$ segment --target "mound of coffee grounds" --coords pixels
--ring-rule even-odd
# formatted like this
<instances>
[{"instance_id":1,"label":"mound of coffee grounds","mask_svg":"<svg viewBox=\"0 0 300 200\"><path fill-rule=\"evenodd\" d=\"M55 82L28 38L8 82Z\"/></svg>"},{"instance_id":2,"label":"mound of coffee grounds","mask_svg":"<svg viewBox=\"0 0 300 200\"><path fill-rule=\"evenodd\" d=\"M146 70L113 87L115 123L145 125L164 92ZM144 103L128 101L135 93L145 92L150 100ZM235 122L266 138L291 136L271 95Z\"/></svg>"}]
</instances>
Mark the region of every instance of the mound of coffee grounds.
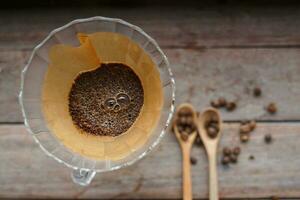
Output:
<instances>
[{"instance_id":1,"label":"mound of coffee grounds","mask_svg":"<svg viewBox=\"0 0 300 200\"><path fill-rule=\"evenodd\" d=\"M144 101L144 91L140 79L131 68L123 64L117 63L109 63L107 64L103 64L98 68L92 71L84 72L78 75L73 84L69 96L69 112L75 125L82 130L93 135L106 136L117 136L127 131L132 125L138 116Z\"/></svg>"}]
</instances>

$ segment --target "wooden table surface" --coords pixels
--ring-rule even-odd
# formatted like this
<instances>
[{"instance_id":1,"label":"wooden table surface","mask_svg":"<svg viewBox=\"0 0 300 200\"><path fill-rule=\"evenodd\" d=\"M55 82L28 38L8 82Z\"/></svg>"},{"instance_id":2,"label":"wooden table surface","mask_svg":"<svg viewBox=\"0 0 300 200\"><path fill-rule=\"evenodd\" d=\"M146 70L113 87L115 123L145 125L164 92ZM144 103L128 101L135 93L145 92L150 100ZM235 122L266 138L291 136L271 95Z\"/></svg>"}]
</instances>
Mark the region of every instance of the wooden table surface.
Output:
<instances>
[{"instance_id":1,"label":"wooden table surface","mask_svg":"<svg viewBox=\"0 0 300 200\"><path fill-rule=\"evenodd\" d=\"M89 187L80 187L71 182L69 169L44 155L38 146L24 128L23 121L17 99L20 81L20 72L28 60L32 48L47 35L49 31L77 18L91 17L96 15L121 18L142 28L158 42L168 57L175 76L177 86L176 97L176 104L188 101L194 104L197 109L201 110L208 105L211 99L221 96L238 101L238 109L230 113L221 111L226 123L220 146L240 145L242 149L238 164L228 167L218 166L221 198L232 199L248 198L253 199L264 199L274 195L288 199L300 199L300 49L300 8L296 6L272 7L203 7L199 6L158 8L154 7L101 7L93 8L8 9L0 11L0 197L5 198L118 198L181 198L181 162L180 149L173 135L167 133L159 146L146 158L127 168L98 175ZM208 197L207 178L207 165L204 149L194 147L192 153L198 160L198 164L192 167L193 197L203 199ZM246 144L240 144L238 137L238 120L255 118L259 121L257 129L251 135L251 140ZM278 113L273 116L266 114L263 108L271 100L278 104ZM255 85L261 86L263 93L261 98L254 98L246 92ZM271 133L275 141L269 145L265 144L263 138L266 133ZM249 155L254 155L256 160L249 160Z\"/></svg>"}]
</instances>

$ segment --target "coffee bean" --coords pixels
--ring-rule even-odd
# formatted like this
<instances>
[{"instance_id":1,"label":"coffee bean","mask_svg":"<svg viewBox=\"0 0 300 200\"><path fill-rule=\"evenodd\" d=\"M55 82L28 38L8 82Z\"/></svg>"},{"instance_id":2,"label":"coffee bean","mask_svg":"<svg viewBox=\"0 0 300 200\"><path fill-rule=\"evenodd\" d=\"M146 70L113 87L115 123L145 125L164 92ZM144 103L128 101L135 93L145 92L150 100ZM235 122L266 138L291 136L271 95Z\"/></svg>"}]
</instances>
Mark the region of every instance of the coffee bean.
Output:
<instances>
[{"instance_id":1,"label":"coffee bean","mask_svg":"<svg viewBox=\"0 0 300 200\"><path fill-rule=\"evenodd\" d=\"M233 154L231 154L229 158L231 159L229 160L233 163L236 163L237 161L237 156Z\"/></svg>"},{"instance_id":2,"label":"coffee bean","mask_svg":"<svg viewBox=\"0 0 300 200\"><path fill-rule=\"evenodd\" d=\"M247 134L241 134L240 137L241 142L245 143L249 141L249 135Z\"/></svg>"},{"instance_id":3,"label":"coffee bean","mask_svg":"<svg viewBox=\"0 0 300 200\"><path fill-rule=\"evenodd\" d=\"M213 126L209 126L207 129L207 133L210 138L215 138L217 136L218 132L218 130Z\"/></svg>"},{"instance_id":4,"label":"coffee bean","mask_svg":"<svg viewBox=\"0 0 300 200\"><path fill-rule=\"evenodd\" d=\"M264 138L266 144L267 143L268 144L272 142L273 138L272 138L271 134L266 134Z\"/></svg>"},{"instance_id":5,"label":"coffee bean","mask_svg":"<svg viewBox=\"0 0 300 200\"><path fill-rule=\"evenodd\" d=\"M190 161L192 165L196 165L197 163L197 159L195 157L191 157L190 160Z\"/></svg>"},{"instance_id":6,"label":"coffee bean","mask_svg":"<svg viewBox=\"0 0 300 200\"><path fill-rule=\"evenodd\" d=\"M251 120L249 123L250 130L253 131L256 127L256 121L255 120Z\"/></svg>"},{"instance_id":7,"label":"coffee bean","mask_svg":"<svg viewBox=\"0 0 300 200\"><path fill-rule=\"evenodd\" d=\"M185 131L187 134L191 134L192 132L192 128L190 126L186 126L188 127L185 127Z\"/></svg>"},{"instance_id":8,"label":"coffee bean","mask_svg":"<svg viewBox=\"0 0 300 200\"><path fill-rule=\"evenodd\" d=\"M275 103L273 102L269 103L269 104L266 108L267 111L271 114L275 114L277 111L277 107Z\"/></svg>"},{"instance_id":9,"label":"coffee bean","mask_svg":"<svg viewBox=\"0 0 300 200\"><path fill-rule=\"evenodd\" d=\"M192 116L188 116L186 119L186 124L188 125L192 125L194 123L193 118Z\"/></svg>"},{"instance_id":10,"label":"coffee bean","mask_svg":"<svg viewBox=\"0 0 300 200\"><path fill-rule=\"evenodd\" d=\"M218 99L218 101L219 107L223 107L226 106L227 102L225 98L221 97Z\"/></svg>"},{"instance_id":11,"label":"coffee bean","mask_svg":"<svg viewBox=\"0 0 300 200\"><path fill-rule=\"evenodd\" d=\"M254 160L256 158L252 155L250 155L248 159L250 160Z\"/></svg>"},{"instance_id":12,"label":"coffee bean","mask_svg":"<svg viewBox=\"0 0 300 200\"><path fill-rule=\"evenodd\" d=\"M217 122L211 121L208 125L208 127L212 127L216 129L218 132L219 130L219 124Z\"/></svg>"},{"instance_id":13,"label":"coffee bean","mask_svg":"<svg viewBox=\"0 0 300 200\"><path fill-rule=\"evenodd\" d=\"M179 133L182 133L184 131L184 127L180 125L176 127L178 128L177 129Z\"/></svg>"},{"instance_id":14,"label":"coffee bean","mask_svg":"<svg viewBox=\"0 0 300 200\"><path fill-rule=\"evenodd\" d=\"M178 115L181 117L187 117L185 116L190 115L191 112L189 108L185 107L181 108L178 112Z\"/></svg>"},{"instance_id":15,"label":"coffee bean","mask_svg":"<svg viewBox=\"0 0 300 200\"><path fill-rule=\"evenodd\" d=\"M257 97L261 96L262 90L261 92L261 88L257 87L255 87L253 91L253 95L256 97Z\"/></svg>"},{"instance_id":16,"label":"coffee bean","mask_svg":"<svg viewBox=\"0 0 300 200\"><path fill-rule=\"evenodd\" d=\"M215 108L219 108L220 106L218 101L216 100L212 100L210 103L211 106Z\"/></svg>"},{"instance_id":17,"label":"coffee bean","mask_svg":"<svg viewBox=\"0 0 300 200\"><path fill-rule=\"evenodd\" d=\"M227 156L231 155L232 152L230 148L228 147L224 147L223 149L223 153L226 157Z\"/></svg>"},{"instance_id":18,"label":"coffee bean","mask_svg":"<svg viewBox=\"0 0 300 200\"><path fill-rule=\"evenodd\" d=\"M241 151L240 147L235 147L233 150L233 154L237 155L238 156L239 155Z\"/></svg>"},{"instance_id":19,"label":"coffee bean","mask_svg":"<svg viewBox=\"0 0 300 200\"><path fill-rule=\"evenodd\" d=\"M240 128L240 133L242 134L249 133L251 130L250 126L248 125L250 124L244 124L246 125L241 125Z\"/></svg>"},{"instance_id":20,"label":"coffee bean","mask_svg":"<svg viewBox=\"0 0 300 200\"><path fill-rule=\"evenodd\" d=\"M182 132L180 135L180 136L183 141L187 141L189 136L188 135L186 132Z\"/></svg>"},{"instance_id":21,"label":"coffee bean","mask_svg":"<svg viewBox=\"0 0 300 200\"><path fill-rule=\"evenodd\" d=\"M212 115L210 121L210 123L213 123L218 124L218 120L219 122L217 115Z\"/></svg>"},{"instance_id":22,"label":"coffee bean","mask_svg":"<svg viewBox=\"0 0 300 200\"><path fill-rule=\"evenodd\" d=\"M222 159L222 164L224 165L228 165L230 162L230 157L228 156L224 156Z\"/></svg>"},{"instance_id":23,"label":"coffee bean","mask_svg":"<svg viewBox=\"0 0 300 200\"><path fill-rule=\"evenodd\" d=\"M187 121L187 117L183 116L179 118L179 124L184 125L186 125Z\"/></svg>"},{"instance_id":24,"label":"coffee bean","mask_svg":"<svg viewBox=\"0 0 300 200\"><path fill-rule=\"evenodd\" d=\"M228 102L226 105L227 112L228 111L232 111L236 109L236 103L234 102Z\"/></svg>"}]
</instances>

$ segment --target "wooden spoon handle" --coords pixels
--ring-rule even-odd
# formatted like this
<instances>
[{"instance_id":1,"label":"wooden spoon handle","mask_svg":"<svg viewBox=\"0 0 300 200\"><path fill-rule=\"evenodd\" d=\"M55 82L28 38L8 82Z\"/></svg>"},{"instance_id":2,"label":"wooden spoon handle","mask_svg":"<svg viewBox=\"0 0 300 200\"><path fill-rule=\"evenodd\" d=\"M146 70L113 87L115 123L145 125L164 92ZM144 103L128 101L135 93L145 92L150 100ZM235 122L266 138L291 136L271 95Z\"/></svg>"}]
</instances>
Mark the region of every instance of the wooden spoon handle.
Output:
<instances>
[{"instance_id":1,"label":"wooden spoon handle","mask_svg":"<svg viewBox=\"0 0 300 200\"><path fill-rule=\"evenodd\" d=\"M191 175L191 171L190 156L191 146L189 145L182 145L183 163L183 200L192 200L192 190Z\"/></svg>"},{"instance_id":2,"label":"wooden spoon handle","mask_svg":"<svg viewBox=\"0 0 300 200\"><path fill-rule=\"evenodd\" d=\"M217 171L217 166L216 153L214 153L209 156L209 199L212 200L219 200L218 193L218 188Z\"/></svg>"}]
</instances>

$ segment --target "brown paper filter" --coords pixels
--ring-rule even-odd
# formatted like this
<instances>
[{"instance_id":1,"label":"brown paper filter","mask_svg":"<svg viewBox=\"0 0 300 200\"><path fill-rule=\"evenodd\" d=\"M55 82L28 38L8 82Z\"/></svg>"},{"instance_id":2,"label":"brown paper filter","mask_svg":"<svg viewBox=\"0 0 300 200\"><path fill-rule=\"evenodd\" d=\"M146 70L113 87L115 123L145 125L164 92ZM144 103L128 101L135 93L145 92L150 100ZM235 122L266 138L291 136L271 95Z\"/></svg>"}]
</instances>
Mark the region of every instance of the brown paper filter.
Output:
<instances>
[{"instance_id":1,"label":"brown paper filter","mask_svg":"<svg viewBox=\"0 0 300 200\"><path fill-rule=\"evenodd\" d=\"M159 119L163 101L162 87L159 73L149 55L135 43L125 36L119 34L108 32L99 32L91 34L78 34L78 38L81 44L79 47L75 47L64 45L54 45L50 50L49 54L50 62L44 82L42 99L43 105L43 112L49 128L56 137L67 147L73 151L82 155L95 159L100 159L117 160L125 157L145 143L154 129ZM78 128L74 125L68 109L68 98L69 92L74 81L78 74L84 71L92 70L100 66L100 62L106 63L113 62L123 63L132 68L139 77L141 81L144 91L144 103L138 117L131 127L124 133L116 137L106 136L99 136L88 134Z\"/></svg>"}]
</instances>

